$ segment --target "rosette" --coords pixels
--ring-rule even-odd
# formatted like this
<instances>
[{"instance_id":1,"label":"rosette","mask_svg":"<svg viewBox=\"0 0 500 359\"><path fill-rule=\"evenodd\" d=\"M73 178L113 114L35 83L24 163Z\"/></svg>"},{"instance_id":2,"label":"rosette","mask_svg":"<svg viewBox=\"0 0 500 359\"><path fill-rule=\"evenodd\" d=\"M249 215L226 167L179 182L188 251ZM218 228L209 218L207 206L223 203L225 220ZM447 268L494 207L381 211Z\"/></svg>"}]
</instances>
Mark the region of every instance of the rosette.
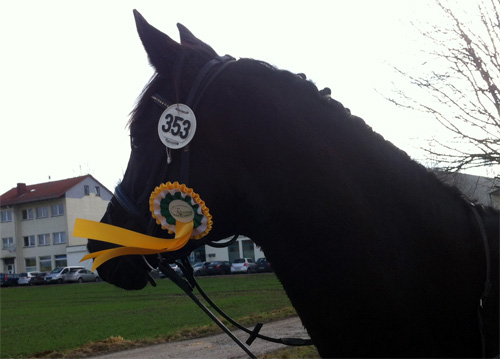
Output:
<instances>
[{"instance_id":1,"label":"rosette","mask_svg":"<svg viewBox=\"0 0 500 359\"><path fill-rule=\"evenodd\" d=\"M199 239L206 235L212 228L212 218L207 207L205 206L205 202L190 188L183 184L167 182L155 188L150 198L150 210L157 223L170 233L176 232L176 228L180 223L186 223L193 222L193 230L190 238L195 239Z\"/></svg>"}]
</instances>

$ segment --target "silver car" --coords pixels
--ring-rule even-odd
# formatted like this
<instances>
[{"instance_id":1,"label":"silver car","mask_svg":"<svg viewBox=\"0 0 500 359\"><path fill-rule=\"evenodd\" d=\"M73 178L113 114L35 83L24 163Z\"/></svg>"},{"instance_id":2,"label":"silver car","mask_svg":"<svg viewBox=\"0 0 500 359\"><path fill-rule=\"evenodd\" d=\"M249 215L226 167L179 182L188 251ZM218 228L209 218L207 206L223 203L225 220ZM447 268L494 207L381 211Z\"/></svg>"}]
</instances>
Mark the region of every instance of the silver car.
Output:
<instances>
[{"instance_id":1,"label":"silver car","mask_svg":"<svg viewBox=\"0 0 500 359\"><path fill-rule=\"evenodd\" d=\"M66 274L65 281L68 282L77 282L81 283L86 282L96 282L100 281L100 280L99 276L90 271L86 269L82 269L74 268L70 270L68 274Z\"/></svg>"},{"instance_id":2,"label":"silver car","mask_svg":"<svg viewBox=\"0 0 500 359\"><path fill-rule=\"evenodd\" d=\"M257 271L257 265L252 258L239 258L234 261L231 266L231 273L253 273Z\"/></svg>"}]
</instances>

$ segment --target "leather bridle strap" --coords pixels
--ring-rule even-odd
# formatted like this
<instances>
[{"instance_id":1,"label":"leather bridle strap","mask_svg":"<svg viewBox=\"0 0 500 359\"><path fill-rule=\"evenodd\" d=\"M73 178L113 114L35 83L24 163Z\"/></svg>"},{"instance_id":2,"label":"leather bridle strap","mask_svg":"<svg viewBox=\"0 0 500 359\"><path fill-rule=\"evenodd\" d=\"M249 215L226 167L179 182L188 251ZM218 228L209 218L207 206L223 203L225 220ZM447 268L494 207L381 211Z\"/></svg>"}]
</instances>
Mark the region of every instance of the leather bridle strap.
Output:
<instances>
[{"instance_id":1,"label":"leather bridle strap","mask_svg":"<svg viewBox=\"0 0 500 359\"><path fill-rule=\"evenodd\" d=\"M194 110L195 110L204 93L215 78L231 63L235 61L233 57L229 55L220 56L210 61L201 69L192 85L192 86L185 103L187 105Z\"/></svg>"},{"instance_id":2,"label":"leather bridle strap","mask_svg":"<svg viewBox=\"0 0 500 359\"><path fill-rule=\"evenodd\" d=\"M123 209L130 215L137 219L142 217L137 208L131 201L124 191L120 183L115 189L114 197Z\"/></svg>"},{"instance_id":3,"label":"leather bridle strap","mask_svg":"<svg viewBox=\"0 0 500 359\"><path fill-rule=\"evenodd\" d=\"M232 56L227 55L213 59L206 64L205 64L198 74L193 83L185 103L188 106L194 111L203 95L212 82L229 64L235 60ZM188 185L189 179L189 167L190 147L188 145L182 149L181 160L181 183Z\"/></svg>"}]
</instances>

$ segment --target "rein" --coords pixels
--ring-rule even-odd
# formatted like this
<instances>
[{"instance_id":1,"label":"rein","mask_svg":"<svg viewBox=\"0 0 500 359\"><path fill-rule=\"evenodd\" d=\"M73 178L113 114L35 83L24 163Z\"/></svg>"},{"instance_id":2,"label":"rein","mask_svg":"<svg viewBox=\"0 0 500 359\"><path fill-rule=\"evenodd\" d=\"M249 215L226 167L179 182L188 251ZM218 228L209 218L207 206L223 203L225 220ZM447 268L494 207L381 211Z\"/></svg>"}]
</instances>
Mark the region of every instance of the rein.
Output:
<instances>
[{"instance_id":1,"label":"rein","mask_svg":"<svg viewBox=\"0 0 500 359\"><path fill-rule=\"evenodd\" d=\"M491 287L491 261L489 245L487 236L483 221L480 216L478 211L474 203L469 202L473 213L479 227L483 243L485 253L486 273L483 293L481 295L477 311L478 315L478 322L481 338L482 353L482 357L485 358L486 356L486 338L483 319L483 314L484 306L488 298Z\"/></svg>"},{"instance_id":2,"label":"rein","mask_svg":"<svg viewBox=\"0 0 500 359\"><path fill-rule=\"evenodd\" d=\"M234 320L219 308L202 289L195 279L192 267L187 257L182 257L178 264L183 272L186 279L181 278L169 265L169 261L158 254L159 261L158 268L153 268L148 262L144 255L143 259L151 270L158 269L170 279L190 297L225 333L252 358L256 358L254 354L211 312L209 308L200 301L193 293L194 287L212 308L229 322L250 335L246 342L249 346L257 338L285 345L294 346L312 345L312 340L296 338L274 338L258 334L264 323L257 323L253 330L249 330ZM204 93L215 78L231 63L236 60L232 57L227 55L222 57L218 57L208 62L200 71L194 81L185 103L190 108L195 109ZM144 217L138 210L138 205L144 201L141 195L135 204L126 193L121 184L115 188L114 198L122 208L135 220L144 223ZM181 161L181 182L187 185L189 177L189 165L190 149L187 145L182 148ZM227 247L236 241L238 234L222 244L211 240L207 245L219 248ZM148 235L153 235L159 229L154 219L150 218L146 231ZM156 94L151 97L154 102L164 108L168 107L169 101ZM170 149L167 147L167 162L161 179L166 178L169 165L171 162ZM149 273L145 273L152 285L157 286Z\"/></svg>"}]
</instances>

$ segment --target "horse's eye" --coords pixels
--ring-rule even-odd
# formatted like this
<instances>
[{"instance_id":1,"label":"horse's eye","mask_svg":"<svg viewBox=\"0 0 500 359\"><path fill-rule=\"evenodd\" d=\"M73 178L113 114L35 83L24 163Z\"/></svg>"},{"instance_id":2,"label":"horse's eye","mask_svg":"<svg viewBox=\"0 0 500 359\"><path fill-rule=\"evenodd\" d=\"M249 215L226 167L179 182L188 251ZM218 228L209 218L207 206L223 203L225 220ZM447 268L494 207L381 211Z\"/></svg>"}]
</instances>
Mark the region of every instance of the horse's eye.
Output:
<instances>
[{"instance_id":1,"label":"horse's eye","mask_svg":"<svg viewBox=\"0 0 500 359\"><path fill-rule=\"evenodd\" d=\"M136 149L140 148L140 143L138 139L136 138L138 137L130 136L130 140L131 146L132 149Z\"/></svg>"}]
</instances>

